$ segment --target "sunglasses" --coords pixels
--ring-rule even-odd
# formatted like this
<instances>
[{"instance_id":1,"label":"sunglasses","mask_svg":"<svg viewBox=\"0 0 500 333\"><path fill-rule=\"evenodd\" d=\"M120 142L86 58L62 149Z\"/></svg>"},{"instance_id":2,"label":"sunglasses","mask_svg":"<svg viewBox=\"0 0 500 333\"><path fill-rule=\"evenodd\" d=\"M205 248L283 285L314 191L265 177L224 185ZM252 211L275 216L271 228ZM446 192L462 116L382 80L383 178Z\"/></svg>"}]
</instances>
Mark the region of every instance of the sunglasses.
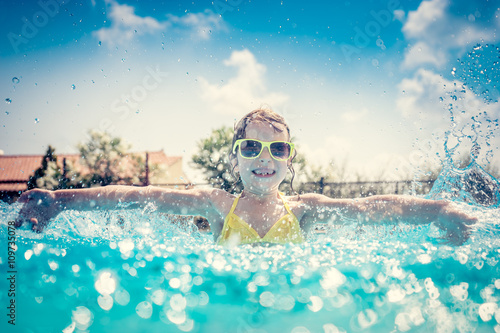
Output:
<instances>
[{"instance_id":1,"label":"sunglasses","mask_svg":"<svg viewBox=\"0 0 500 333\"><path fill-rule=\"evenodd\" d=\"M289 159L293 152L294 148L294 144L289 142L283 141L277 141L265 142L253 139L239 139L234 143L233 150L234 155L238 146L239 150L241 156L246 159L254 159L258 157L262 152L265 147L267 147L269 151L271 156L276 160L281 161L285 161Z\"/></svg>"}]
</instances>

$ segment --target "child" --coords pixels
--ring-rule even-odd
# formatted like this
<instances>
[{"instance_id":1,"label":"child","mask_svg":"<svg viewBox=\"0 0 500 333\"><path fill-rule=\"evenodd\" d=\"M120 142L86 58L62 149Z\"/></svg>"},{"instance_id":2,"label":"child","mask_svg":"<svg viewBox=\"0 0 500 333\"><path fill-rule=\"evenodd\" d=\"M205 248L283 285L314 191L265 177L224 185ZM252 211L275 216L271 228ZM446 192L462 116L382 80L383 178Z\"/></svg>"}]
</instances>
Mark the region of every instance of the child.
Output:
<instances>
[{"instance_id":1,"label":"child","mask_svg":"<svg viewBox=\"0 0 500 333\"><path fill-rule=\"evenodd\" d=\"M198 188L187 190L175 190L152 187L109 186L96 188L49 191L43 190L34 190L23 193L19 200L24 203L16 223L18 227L25 222L32 223L32 230L41 231L52 217L64 210L81 210L112 209L122 202L135 203L131 208L144 206L152 202L160 212L185 215L200 215L208 220L216 243L227 246L251 243L302 243L305 235L316 222L341 222L346 220L353 220L368 224L396 221L407 221L411 223L435 223L446 232L451 243L462 243L468 238L469 226L476 220L452 207L448 202L428 200L411 196L382 195L359 199L334 199L318 194L306 194L286 197L277 190L289 169L294 175L292 163L295 154L294 145L290 141L290 131L283 117L269 110L258 109L244 116L236 125L230 157L233 172L240 176L244 189L240 195L234 195L219 189Z\"/></svg>"}]
</instances>

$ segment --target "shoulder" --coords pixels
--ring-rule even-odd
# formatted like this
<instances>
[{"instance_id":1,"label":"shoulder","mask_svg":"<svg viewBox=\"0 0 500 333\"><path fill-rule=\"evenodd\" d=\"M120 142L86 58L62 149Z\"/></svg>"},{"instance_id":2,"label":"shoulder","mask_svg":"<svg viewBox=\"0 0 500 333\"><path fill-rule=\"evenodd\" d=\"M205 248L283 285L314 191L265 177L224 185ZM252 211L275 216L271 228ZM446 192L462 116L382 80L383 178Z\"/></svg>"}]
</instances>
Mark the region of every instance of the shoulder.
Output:
<instances>
[{"instance_id":1,"label":"shoulder","mask_svg":"<svg viewBox=\"0 0 500 333\"><path fill-rule=\"evenodd\" d=\"M357 199L347 199L331 198L321 194L313 193L306 193L299 196L291 196L286 198L290 202L290 206L300 207L304 212L308 214L323 209L334 209L343 208L348 206L357 205Z\"/></svg>"},{"instance_id":2,"label":"shoulder","mask_svg":"<svg viewBox=\"0 0 500 333\"><path fill-rule=\"evenodd\" d=\"M316 211L324 202L331 201L335 200L323 195L312 193L308 193L306 194L297 195L289 196L285 196L284 198L290 207L296 215L300 215L307 214L310 210Z\"/></svg>"},{"instance_id":3,"label":"shoulder","mask_svg":"<svg viewBox=\"0 0 500 333\"><path fill-rule=\"evenodd\" d=\"M293 202L298 204L299 205L307 205L305 206L315 205L328 202L330 203L339 202L342 200L340 199L333 199L324 195L315 193L308 193L304 194L291 196L287 196L286 199L287 201L292 203Z\"/></svg>"},{"instance_id":4,"label":"shoulder","mask_svg":"<svg viewBox=\"0 0 500 333\"><path fill-rule=\"evenodd\" d=\"M233 202L237 196L228 192L224 190L213 188L200 188L199 190L201 194L206 196L208 200L215 209L223 215L226 215L229 211Z\"/></svg>"}]
</instances>

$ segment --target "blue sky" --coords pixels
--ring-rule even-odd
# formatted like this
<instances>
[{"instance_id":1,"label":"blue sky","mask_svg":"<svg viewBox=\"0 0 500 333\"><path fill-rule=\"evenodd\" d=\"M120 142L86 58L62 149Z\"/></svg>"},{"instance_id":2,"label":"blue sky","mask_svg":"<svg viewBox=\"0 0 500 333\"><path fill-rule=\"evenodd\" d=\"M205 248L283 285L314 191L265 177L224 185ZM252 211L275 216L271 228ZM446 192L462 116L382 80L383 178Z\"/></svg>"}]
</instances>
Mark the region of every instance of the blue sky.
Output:
<instances>
[{"instance_id":1,"label":"blue sky","mask_svg":"<svg viewBox=\"0 0 500 333\"><path fill-rule=\"evenodd\" d=\"M442 154L444 132L450 128L448 101L454 83L463 83L451 70L477 45L500 45L500 5L495 1L345 1L341 3L316 1L164 1L41 1L6 1L1 14L0 61L2 109L0 113L0 148L6 154L43 154L49 143L60 153L76 152L76 145L86 139L85 133L90 129L105 130L128 141L136 151L164 149L168 155L181 155L188 161L196 149L196 142L221 125L231 126L245 113L262 105L268 105L286 117L302 154L313 164L347 163L350 177L406 178L425 163L437 163ZM468 89L453 102L457 124L462 134L471 136L470 121L472 116L484 126L478 142L484 146L480 160L499 164L498 135L485 140L487 120L497 120L500 113L498 103L486 103ZM471 143L463 142L460 150L467 151Z\"/></svg>"}]
</instances>

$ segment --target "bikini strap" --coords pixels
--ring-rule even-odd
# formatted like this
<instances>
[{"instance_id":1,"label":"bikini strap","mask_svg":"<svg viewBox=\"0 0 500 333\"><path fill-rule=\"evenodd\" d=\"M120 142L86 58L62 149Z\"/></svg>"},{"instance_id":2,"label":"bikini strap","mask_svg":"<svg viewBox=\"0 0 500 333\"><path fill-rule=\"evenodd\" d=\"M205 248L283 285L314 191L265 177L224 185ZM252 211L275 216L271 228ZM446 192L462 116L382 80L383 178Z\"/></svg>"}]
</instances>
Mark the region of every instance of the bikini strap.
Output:
<instances>
[{"instance_id":1,"label":"bikini strap","mask_svg":"<svg viewBox=\"0 0 500 333\"><path fill-rule=\"evenodd\" d=\"M293 214L290 209L287 202L283 196L281 192L278 192L279 196L280 197L282 201L284 206L288 213Z\"/></svg>"},{"instance_id":2,"label":"bikini strap","mask_svg":"<svg viewBox=\"0 0 500 333\"><path fill-rule=\"evenodd\" d=\"M231 208L229 214L228 212L228 216L233 213L236 207L240 197L241 197L241 192L234 200Z\"/></svg>"}]
</instances>

